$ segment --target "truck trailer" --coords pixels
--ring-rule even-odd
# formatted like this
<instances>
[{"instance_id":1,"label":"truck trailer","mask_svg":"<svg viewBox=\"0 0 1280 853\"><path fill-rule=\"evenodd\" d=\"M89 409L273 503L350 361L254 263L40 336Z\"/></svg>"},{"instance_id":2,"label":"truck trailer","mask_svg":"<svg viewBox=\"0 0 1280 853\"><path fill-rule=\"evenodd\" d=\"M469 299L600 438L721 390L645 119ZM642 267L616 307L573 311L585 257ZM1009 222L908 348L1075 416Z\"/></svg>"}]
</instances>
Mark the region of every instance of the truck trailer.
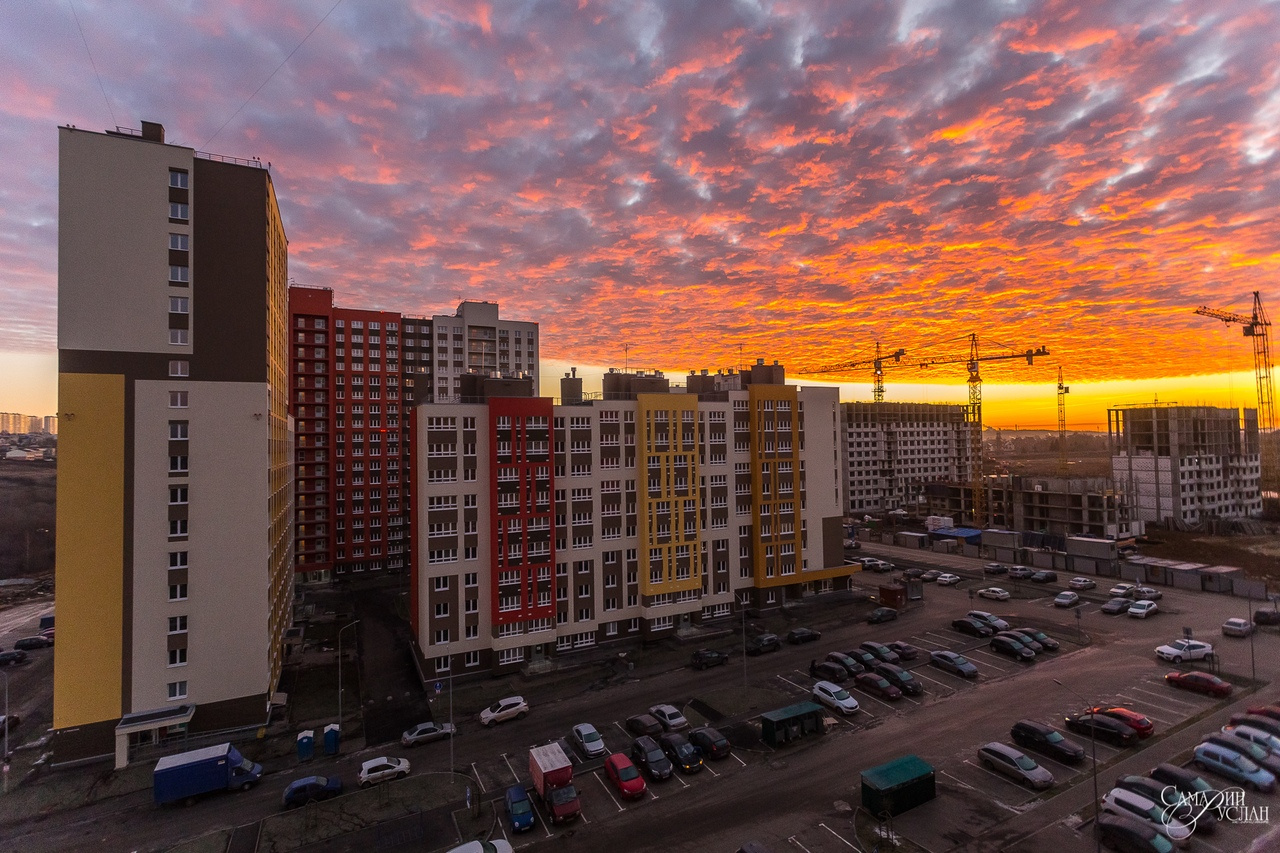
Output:
<instances>
[{"instance_id":1,"label":"truck trailer","mask_svg":"<svg viewBox=\"0 0 1280 853\"><path fill-rule=\"evenodd\" d=\"M562 747L557 742L530 748L530 769L535 791L550 815L553 823L565 823L575 820L580 814L580 802L574 785L572 764Z\"/></svg>"},{"instance_id":2,"label":"truck trailer","mask_svg":"<svg viewBox=\"0 0 1280 853\"><path fill-rule=\"evenodd\" d=\"M162 805L182 801L192 802L198 796L220 790L247 790L260 780L263 772L261 765L246 760L229 742L161 758L156 764L153 774L153 791L155 804Z\"/></svg>"}]
</instances>

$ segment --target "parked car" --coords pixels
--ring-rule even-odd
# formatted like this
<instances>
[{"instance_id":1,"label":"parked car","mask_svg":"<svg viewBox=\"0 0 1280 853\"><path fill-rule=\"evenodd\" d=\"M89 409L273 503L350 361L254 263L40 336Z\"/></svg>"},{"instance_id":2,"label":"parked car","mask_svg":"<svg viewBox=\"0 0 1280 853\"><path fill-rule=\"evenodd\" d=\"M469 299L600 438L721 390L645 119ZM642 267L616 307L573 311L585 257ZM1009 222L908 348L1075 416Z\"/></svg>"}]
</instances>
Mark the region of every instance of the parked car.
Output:
<instances>
[{"instance_id":1,"label":"parked car","mask_svg":"<svg viewBox=\"0 0 1280 853\"><path fill-rule=\"evenodd\" d=\"M898 663L900 659L898 655L887 646L881 643L873 641L865 641L860 644L860 648L874 656L879 662L892 663Z\"/></svg>"},{"instance_id":2,"label":"parked car","mask_svg":"<svg viewBox=\"0 0 1280 853\"><path fill-rule=\"evenodd\" d=\"M935 582L943 573L938 570L927 570L920 577L921 582Z\"/></svg>"},{"instance_id":3,"label":"parked car","mask_svg":"<svg viewBox=\"0 0 1280 853\"><path fill-rule=\"evenodd\" d=\"M523 785L513 785L506 789L504 795L504 803L508 824L513 832L522 832L531 829L535 823L535 812L530 796Z\"/></svg>"},{"instance_id":4,"label":"parked car","mask_svg":"<svg viewBox=\"0 0 1280 853\"><path fill-rule=\"evenodd\" d=\"M490 841L474 840L449 849L446 853L513 853L514 849L511 843L501 838L496 838Z\"/></svg>"},{"instance_id":5,"label":"parked car","mask_svg":"<svg viewBox=\"0 0 1280 853\"><path fill-rule=\"evenodd\" d=\"M1025 647L1036 653L1041 653L1044 649L1039 643L1027 635L1011 629L1007 631L997 632L996 637L1006 637L1014 640L1020 643Z\"/></svg>"},{"instance_id":6,"label":"parked car","mask_svg":"<svg viewBox=\"0 0 1280 853\"><path fill-rule=\"evenodd\" d=\"M1064 719L1065 726L1070 731L1092 737L1119 746L1129 746L1137 743L1139 739L1137 732L1119 719L1101 714L1084 712L1077 714L1067 715Z\"/></svg>"},{"instance_id":7,"label":"parked car","mask_svg":"<svg viewBox=\"0 0 1280 853\"><path fill-rule=\"evenodd\" d=\"M1009 570L1008 566L1001 563L996 562L994 563L989 563L984 565L983 569L983 573L989 575L1003 575L1007 574Z\"/></svg>"},{"instance_id":8,"label":"parked car","mask_svg":"<svg viewBox=\"0 0 1280 853\"><path fill-rule=\"evenodd\" d=\"M903 575L905 579L919 579L927 572L924 568L912 567L904 570Z\"/></svg>"},{"instance_id":9,"label":"parked car","mask_svg":"<svg viewBox=\"0 0 1280 853\"><path fill-rule=\"evenodd\" d=\"M658 720L666 731L679 731L689 727L689 723L679 709L669 704L657 704L649 708L649 714Z\"/></svg>"},{"instance_id":10,"label":"parked car","mask_svg":"<svg viewBox=\"0 0 1280 853\"><path fill-rule=\"evenodd\" d=\"M1155 652L1158 657L1164 660L1179 664L1186 660L1212 659L1215 650L1211 644L1200 641L1188 639L1178 639L1156 648Z\"/></svg>"},{"instance_id":11,"label":"parked car","mask_svg":"<svg viewBox=\"0 0 1280 853\"><path fill-rule=\"evenodd\" d=\"M363 762L358 777L360 787L367 788L374 784L393 779L400 779L410 774L410 764L408 759L382 756Z\"/></svg>"},{"instance_id":12,"label":"parked car","mask_svg":"<svg viewBox=\"0 0 1280 853\"><path fill-rule=\"evenodd\" d=\"M809 668L809 675L814 678L842 684L849 676L847 669L839 663L824 661L812 661Z\"/></svg>"},{"instance_id":13,"label":"parked car","mask_svg":"<svg viewBox=\"0 0 1280 853\"><path fill-rule=\"evenodd\" d=\"M1117 777L1115 787L1126 790L1145 798L1160 806L1163 811L1187 825L1193 832L1200 831L1206 834L1213 833L1216 829L1217 820L1211 810L1201 807L1193 807L1176 788L1146 776L1130 774Z\"/></svg>"},{"instance_id":14,"label":"parked car","mask_svg":"<svg viewBox=\"0 0 1280 853\"><path fill-rule=\"evenodd\" d=\"M858 688L887 700L896 700L902 698L902 693L900 689L892 684L882 676L872 671L855 676L855 683Z\"/></svg>"},{"instance_id":15,"label":"parked car","mask_svg":"<svg viewBox=\"0 0 1280 853\"><path fill-rule=\"evenodd\" d=\"M709 649L699 649L692 653L691 660L692 667L697 670L703 670L713 666L726 664L730 656L725 652Z\"/></svg>"},{"instance_id":16,"label":"parked car","mask_svg":"<svg viewBox=\"0 0 1280 853\"><path fill-rule=\"evenodd\" d=\"M1219 775L1263 793L1272 793L1276 786L1276 776L1236 751L1213 743L1201 743L1193 750L1193 762L1197 769Z\"/></svg>"},{"instance_id":17,"label":"parked car","mask_svg":"<svg viewBox=\"0 0 1280 853\"><path fill-rule=\"evenodd\" d=\"M571 734L573 742L580 752L587 758L595 758L607 754L609 751L597 729L591 723L582 723L574 726Z\"/></svg>"},{"instance_id":18,"label":"parked car","mask_svg":"<svg viewBox=\"0 0 1280 853\"><path fill-rule=\"evenodd\" d=\"M789 631L786 636L787 642L794 645L817 641L822 634L818 631L803 627L799 627Z\"/></svg>"},{"instance_id":19,"label":"parked car","mask_svg":"<svg viewBox=\"0 0 1280 853\"><path fill-rule=\"evenodd\" d=\"M289 783L282 795L282 807L287 808L293 808L305 805L312 802L320 802L342 794L342 783L339 778L332 776L318 776L314 775L304 777Z\"/></svg>"},{"instance_id":20,"label":"parked car","mask_svg":"<svg viewBox=\"0 0 1280 853\"><path fill-rule=\"evenodd\" d=\"M1247 708L1247 713L1280 721L1280 705L1274 704L1262 706L1251 706Z\"/></svg>"},{"instance_id":21,"label":"parked car","mask_svg":"<svg viewBox=\"0 0 1280 853\"><path fill-rule=\"evenodd\" d=\"M16 714L10 714L6 715L0 714L0 733L7 731L11 731L19 726L21 722L20 716Z\"/></svg>"},{"instance_id":22,"label":"parked car","mask_svg":"<svg viewBox=\"0 0 1280 853\"><path fill-rule=\"evenodd\" d=\"M1070 591L1064 591L1056 595L1053 602L1054 606L1067 608L1077 606L1080 601L1080 597L1076 592Z\"/></svg>"},{"instance_id":23,"label":"parked car","mask_svg":"<svg viewBox=\"0 0 1280 853\"><path fill-rule=\"evenodd\" d=\"M498 700L492 705L481 712L479 718L481 724L491 727L498 723L514 719L518 720L526 717L530 708L527 703L521 696L513 696Z\"/></svg>"},{"instance_id":24,"label":"parked car","mask_svg":"<svg viewBox=\"0 0 1280 853\"><path fill-rule=\"evenodd\" d=\"M850 656L841 652L829 652L824 659L828 662L837 664L843 668L848 676L852 676L864 671L866 671L866 667L861 663Z\"/></svg>"},{"instance_id":25,"label":"parked car","mask_svg":"<svg viewBox=\"0 0 1280 853\"><path fill-rule=\"evenodd\" d=\"M1028 579L1028 580L1034 583L1052 583L1057 582L1058 578L1056 571L1042 570L1034 572Z\"/></svg>"},{"instance_id":26,"label":"parked car","mask_svg":"<svg viewBox=\"0 0 1280 853\"><path fill-rule=\"evenodd\" d=\"M824 681L819 681L812 687L812 696L815 701L830 708L838 713L846 715L859 711L859 703L844 688L835 683Z\"/></svg>"},{"instance_id":27,"label":"parked car","mask_svg":"<svg viewBox=\"0 0 1280 853\"><path fill-rule=\"evenodd\" d=\"M1163 595L1161 591L1155 588L1144 586L1137 586L1132 593L1132 597L1141 600L1150 600L1157 601L1162 599Z\"/></svg>"},{"instance_id":28,"label":"parked car","mask_svg":"<svg viewBox=\"0 0 1280 853\"><path fill-rule=\"evenodd\" d=\"M1225 621L1221 627L1222 636L1241 637L1246 637L1254 633L1256 626L1254 622L1243 618L1230 618Z\"/></svg>"},{"instance_id":29,"label":"parked car","mask_svg":"<svg viewBox=\"0 0 1280 853\"><path fill-rule=\"evenodd\" d=\"M1128 609L1128 615L1137 618L1147 618L1148 616L1158 612L1158 605L1153 601L1144 599L1133 602Z\"/></svg>"},{"instance_id":30,"label":"parked car","mask_svg":"<svg viewBox=\"0 0 1280 853\"><path fill-rule=\"evenodd\" d=\"M994 635L994 629L989 625L976 619L968 617L953 620L951 627L955 630L968 635L981 638L986 638Z\"/></svg>"},{"instance_id":31,"label":"parked car","mask_svg":"<svg viewBox=\"0 0 1280 853\"><path fill-rule=\"evenodd\" d=\"M685 736L677 732L669 732L659 736L658 741L663 751L675 766L685 773L692 773L702 770L703 762L700 751L691 744Z\"/></svg>"},{"instance_id":32,"label":"parked car","mask_svg":"<svg viewBox=\"0 0 1280 853\"><path fill-rule=\"evenodd\" d=\"M1230 720L1231 725L1247 725L1280 736L1280 721L1261 715L1250 713L1237 713L1231 715Z\"/></svg>"},{"instance_id":33,"label":"parked car","mask_svg":"<svg viewBox=\"0 0 1280 853\"><path fill-rule=\"evenodd\" d=\"M1060 732L1054 728L1030 719L1023 719L1014 724L1011 730L1011 739L1019 746L1036 751L1060 761L1068 763L1076 763L1084 760L1085 754L1084 747L1068 739Z\"/></svg>"},{"instance_id":34,"label":"parked car","mask_svg":"<svg viewBox=\"0 0 1280 853\"><path fill-rule=\"evenodd\" d=\"M1008 575L1009 578L1019 580L1028 579L1035 573L1035 569L1020 565L1016 565L1009 568Z\"/></svg>"},{"instance_id":35,"label":"parked car","mask_svg":"<svg viewBox=\"0 0 1280 853\"><path fill-rule=\"evenodd\" d=\"M624 798L631 799L636 799L643 796L647 790L647 786L637 767L625 753L613 753L606 759L604 767L607 779Z\"/></svg>"},{"instance_id":36,"label":"parked car","mask_svg":"<svg viewBox=\"0 0 1280 853\"><path fill-rule=\"evenodd\" d=\"M746 648L746 653L751 656L756 656L764 653L778 651L781 647L781 643L776 634L761 634L753 637L748 641Z\"/></svg>"},{"instance_id":37,"label":"parked car","mask_svg":"<svg viewBox=\"0 0 1280 853\"><path fill-rule=\"evenodd\" d=\"M1220 731L1251 742L1263 747L1273 754L1280 755L1280 738L1260 729L1245 725L1227 725L1221 727Z\"/></svg>"},{"instance_id":38,"label":"parked car","mask_svg":"<svg viewBox=\"0 0 1280 853\"><path fill-rule=\"evenodd\" d=\"M977 591L977 596L981 598L1002 601L1010 599L1010 593L1002 588L994 587L987 587Z\"/></svg>"},{"instance_id":39,"label":"parked car","mask_svg":"<svg viewBox=\"0 0 1280 853\"><path fill-rule=\"evenodd\" d=\"M915 679L911 672L895 664L881 663L876 667L875 672L885 678L893 685L897 687L906 695L917 696L923 694L923 686L919 680Z\"/></svg>"},{"instance_id":40,"label":"parked car","mask_svg":"<svg viewBox=\"0 0 1280 853\"><path fill-rule=\"evenodd\" d=\"M1132 853L1166 853L1173 850L1173 844L1149 824L1130 817L1107 813L1099 813L1095 821L1094 832L1099 843L1107 848Z\"/></svg>"},{"instance_id":41,"label":"parked car","mask_svg":"<svg viewBox=\"0 0 1280 853\"><path fill-rule=\"evenodd\" d=\"M1028 636L1040 644L1044 650L1053 652L1059 650L1060 646L1059 642L1038 629L1026 627L1018 627L1011 630Z\"/></svg>"},{"instance_id":42,"label":"parked car","mask_svg":"<svg viewBox=\"0 0 1280 853\"><path fill-rule=\"evenodd\" d=\"M1122 597L1116 597L1111 599L1100 607L1101 612L1108 615L1118 615L1122 613L1127 613L1132 603L1129 599Z\"/></svg>"},{"instance_id":43,"label":"parked car","mask_svg":"<svg viewBox=\"0 0 1280 853\"><path fill-rule=\"evenodd\" d=\"M1040 766L1032 759L1024 753L1003 743L991 742L978 749L978 758L982 765L989 770L997 772L1037 790L1043 790L1052 787L1055 781L1051 772Z\"/></svg>"},{"instance_id":44,"label":"parked car","mask_svg":"<svg viewBox=\"0 0 1280 853\"><path fill-rule=\"evenodd\" d=\"M401 743L403 747L411 747L451 737L456 734L456 726L450 723L423 722L407 730L402 734Z\"/></svg>"},{"instance_id":45,"label":"parked car","mask_svg":"<svg viewBox=\"0 0 1280 853\"><path fill-rule=\"evenodd\" d=\"M1233 690L1233 685L1217 676L1207 673L1195 671L1189 672L1174 671L1166 674L1165 679L1167 683L1174 687L1219 697L1229 696Z\"/></svg>"},{"instance_id":46,"label":"parked car","mask_svg":"<svg viewBox=\"0 0 1280 853\"><path fill-rule=\"evenodd\" d=\"M1118 720L1133 729L1142 740L1154 735L1154 725L1150 719L1140 713L1129 708L1117 706L1110 707L1102 706L1097 706L1086 710L1089 712L1104 715Z\"/></svg>"},{"instance_id":47,"label":"parked car","mask_svg":"<svg viewBox=\"0 0 1280 853\"><path fill-rule=\"evenodd\" d=\"M674 766L661 747L653 737L646 735L637 738L633 741L629 755L633 763L647 774L652 781L664 780L670 778L674 771Z\"/></svg>"},{"instance_id":48,"label":"parked car","mask_svg":"<svg viewBox=\"0 0 1280 853\"><path fill-rule=\"evenodd\" d=\"M900 660L905 661L910 661L915 660L919 657L921 650L913 645L903 641L891 641L885 645L893 652L897 654Z\"/></svg>"},{"instance_id":49,"label":"parked car","mask_svg":"<svg viewBox=\"0 0 1280 853\"><path fill-rule=\"evenodd\" d=\"M648 713L630 716L625 723L626 730L638 736L655 736L662 733L664 729L660 721Z\"/></svg>"},{"instance_id":50,"label":"parked car","mask_svg":"<svg viewBox=\"0 0 1280 853\"><path fill-rule=\"evenodd\" d=\"M1174 764L1160 763L1147 774L1156 781L1174 788L1187 797L1195 798L1198 805L1209 805L1217 818L1222 819L1227 816L1227 802L1220 791L1191 770Z\"/></svg>"},{"instance_id":51,"label":"parked car","mask_svg":"<svg viewBox=\"0 0 1280 853\"><path fill-rule=\"evenodd\" d=\"M1137 588L1137 584L1127 583L1118 583L1109 590L1109 595L1113 597L1130 597L1132 591Z\"/></svg>"},{"instance_id":52,"label":"parked car","mask_svg":"<svg viewBox=\"0 0 1280 853\"><path fill-rule=\"evenodd\" d=\"M992 628L995 631L1009 630L1009 623L1002 619L988 612L979 610L970 610L965 616L976 619Z\"/></svg>"},{"instance_id":53,"label":"parked car","mask_svg":"<svg viewBox=\"0 0 1280 853\"><path fill-rule=\"evenodd\" d=\"M936 584L939 586L952 586L959 583L962 580L960 576L952 573L941 573L936 580Z\"/></svg>"},{"instance_id":54,"label":"parked car","mask_svg":"<svg viewBox=\"0 0 1280 853\"><path fill-rule=\"evenodd\" d=\"M1256 610L1254 614L1253 621L1258 625L1268 625L1266 626L1280 625L1280 609L1273 608L1272 610L1260 609Z\"/></svg>"},{"instance_id":55,"label":"parked car","mask_svg":"<svg viewBox=\"0 0 1280 853\"><path fill-rule=\"evenodd\" d=\"M869 671L874 670L875 666L881 661L862 647L849 650L847 655L861 665L865 671Z\"/></svg>"},{"instance_id":56,"label":"parked car","mask_svg":"<svg viewBox=\"0 0 1280 853\"><path fill-rule=\"evenodd\" d=\"M976 666L958 653L946 650L938 650L930 652L930 661L931 665L957 676L967 678L977 678L979 674Z\"/></svg>"},{"instance_id":57,"label":"parked car","mask_svg":"<svg viewBox=\"0 0 1280 853\"><path fill-rule=\"evenodd\" d=\"M991 638L989 645L993 651L1020 661L1029 662L1033 661L1035 657L1035 652L1009 636L998 635Z\"/></svg>"},{"instance_id":58,"label":"parked car","mask_svg":"<svg viewBox=\"0 0 1280 853\"><path fill-rule=\"evenodd\" d=\"M13 649L26 651L31 650L36 650L51 647L55 644L52 638L40 636L34 636L17 639L14 643Z\"/></svg>"},{"instance_id":59,"label":"parked car","mask_svg":"<svg viewBox=\"0 0 1280 853\"><path fill-rule=\"evenodd\" d=\"M690 742L701 750L704 756L715 759L726 758L731 752L731 745L726 737L713 727L704 726L692 730L688 735Z\"/></svg>"},{"instance_id":60,"label":"parked car","mask_svg":"<svg viewBox=\"0 0 1280 853\"><path fill-rule=\"evenodd\" d=\"M28 662L28 654L24 651L18 650L0 652L0 666L21 665Z\"/></svg>"},{"instance_id":61,"label":"parked car","mask_svg":"<svg viewBox=\"0 0 1280 853\"><path fill-rule=\"evenodd\" d=\"M1192 829L1181 821L1165 812L1164 807L1144 797L1122 788L1114 788L1103 797L1100 810L1109 814L1125 816L1144 822L1163 835L1177 847L1185 847L1189 842Z\"/></svg>"},{"instance_id":62,"label":"parked car","mask_svg":"<svg viewBox=\"0 0 1280 853\"><path fill-rule=\"evenodd\" d=\"M1094 589L1097 585L1095 581L1089 578L1077 576L1072 578L1067 584L1070 589L1080 591Z\"/></svg>"},{"instance_id":63,"label":"parked car","mask_svg":"<svg viewBox=\"0 0 1280 853\"><path fill-rule=\"evenodd\" d=\"M1215 744L1232 750L1244 756L1260 767L1276 776L1280 776L1280 755L1273 755L1267 747L1245 738L1219 730L1202 736L1202 743Z\"/></svg>"},{"instance_id":64,"label":"parked car","mask_svg":"<svg viewBox=\"0 0 1280 853\"><path fill-rule=\"evenodd\" d=\"M878 624L889 621L896 620L898 616L898 611L890 607L877 607L868 614L866 622L870 624Z\"/></svg>"}]
</instances>

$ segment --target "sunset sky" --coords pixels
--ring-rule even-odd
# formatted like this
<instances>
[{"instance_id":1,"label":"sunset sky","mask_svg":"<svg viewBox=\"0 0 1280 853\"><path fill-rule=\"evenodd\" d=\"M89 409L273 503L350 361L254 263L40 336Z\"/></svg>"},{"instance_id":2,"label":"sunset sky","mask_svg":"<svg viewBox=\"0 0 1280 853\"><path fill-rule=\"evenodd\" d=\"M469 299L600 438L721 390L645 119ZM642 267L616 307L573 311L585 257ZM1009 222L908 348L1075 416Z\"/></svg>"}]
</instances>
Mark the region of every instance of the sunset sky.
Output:
<instances>
[{"instance_id":1,"label":"sunset sky","mask_svg":"<svg viewBox=\"0 0 1280 853\"><path fill-rule=\"evenodd\" d=\"M990 355L1047 346L1050 357L983 364L987 423L1055 428L1057 367L1067 373L1069 427L1104 427L1106 406L1145 401L1254 405L1252 351L1240 328L1192 314L1199 305L1248 313L1255 289L1280 317L1280 2L1252 0L1096 2L730 2L372 2L368 0L148 3L0 3L0 410L49 415L56 410L57 125L97 130L160 121L171 143L269 162L290 243L290 275L299 283L334 288L337 304L427 314L451 311L462 298L497 300L508 317L540 322L547 383L572 363L591 381L610 366L661 368L672 374L778 359L794 372L903 347L908 356L886 373L890 400L966 401L964 365L919 369L920 360L965 357L970 332ZM871 399L869 369L842 376L843 399Z\"/></svg>"}]
</instances>

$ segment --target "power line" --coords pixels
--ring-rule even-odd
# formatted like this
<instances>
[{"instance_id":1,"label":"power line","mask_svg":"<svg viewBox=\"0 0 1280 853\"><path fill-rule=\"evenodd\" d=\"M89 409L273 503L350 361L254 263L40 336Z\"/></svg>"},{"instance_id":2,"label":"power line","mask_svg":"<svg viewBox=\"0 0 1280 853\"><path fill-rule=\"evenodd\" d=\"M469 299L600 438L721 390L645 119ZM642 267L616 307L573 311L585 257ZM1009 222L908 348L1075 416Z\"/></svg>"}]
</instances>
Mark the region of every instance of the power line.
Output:
<instances>
[{"instance_id":1,"label":"power line","mask_svg":"<svg viewBox=\"0 0 1280 853\"><path fill-rule=\"evenodd\" d=\"M274 77L278 72L306 42L344 0L337 0L330 9L308 33L279 64L264 81L218 129L200 148L207 149L210 144L222 131L252 100Z\"/></svg>"},{"instance_id":2,"label":"power line","mask_svg":"<svg viewBox=\"0 0 1280 853\"><path fill-rule=\"evenodd\" d=\"M98 71L82 27L79 21L73 0L67 0L70 7L79 32L81 36L89 59L107 107L113 126L117 126L113 110L111 106L100 75Z\"/></svg>"}]
</instances>

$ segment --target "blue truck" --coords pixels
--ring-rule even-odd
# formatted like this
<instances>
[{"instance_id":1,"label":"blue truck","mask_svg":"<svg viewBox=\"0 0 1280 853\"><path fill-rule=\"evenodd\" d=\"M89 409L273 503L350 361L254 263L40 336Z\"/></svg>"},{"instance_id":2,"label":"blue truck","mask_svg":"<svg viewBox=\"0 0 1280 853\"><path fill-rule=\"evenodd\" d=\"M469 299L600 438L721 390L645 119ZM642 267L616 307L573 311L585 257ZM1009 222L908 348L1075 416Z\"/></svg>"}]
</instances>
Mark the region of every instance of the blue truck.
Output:
<instances>
[{"instance_id":1,"label":"blue truck","mask_svg":"<svg viewBox=\"0 0 1280 853\"><path fill-rule=\"evenodd\" d=\"M218 790L247 790L260 780L263 772L261 765L246 760L229 742L162 758L156 764L153 775L153 788L155 804L162 805L182 801L192 801L198 796Z\"/></svg>"}]
</instances>

